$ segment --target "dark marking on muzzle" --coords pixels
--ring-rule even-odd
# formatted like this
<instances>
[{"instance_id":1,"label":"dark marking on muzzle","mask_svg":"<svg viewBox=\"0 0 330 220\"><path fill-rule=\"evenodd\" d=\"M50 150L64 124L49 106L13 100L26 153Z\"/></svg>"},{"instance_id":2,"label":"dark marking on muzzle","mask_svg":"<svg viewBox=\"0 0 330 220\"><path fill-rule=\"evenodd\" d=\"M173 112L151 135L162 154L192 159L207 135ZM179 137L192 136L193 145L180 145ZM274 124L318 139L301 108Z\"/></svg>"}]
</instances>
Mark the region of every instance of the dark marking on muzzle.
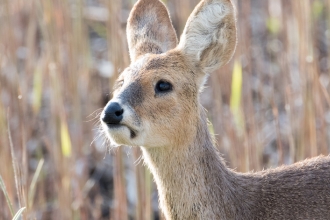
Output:
<instances>
[{"instance_id":1,"label":"dark marking on muzzle","mask_svg":"<svg viewBox=\"0 0 330 220\"><path fill-rule=\"evenodd\" d=\"M136 82L132 82L129 86L127 86L124 90L119 96L123 103L127 103L131 106L134 107L141 104L143 102L144 98L143 90L142 86L139 81L134 81Z\"/></svg>"}]
</instances>

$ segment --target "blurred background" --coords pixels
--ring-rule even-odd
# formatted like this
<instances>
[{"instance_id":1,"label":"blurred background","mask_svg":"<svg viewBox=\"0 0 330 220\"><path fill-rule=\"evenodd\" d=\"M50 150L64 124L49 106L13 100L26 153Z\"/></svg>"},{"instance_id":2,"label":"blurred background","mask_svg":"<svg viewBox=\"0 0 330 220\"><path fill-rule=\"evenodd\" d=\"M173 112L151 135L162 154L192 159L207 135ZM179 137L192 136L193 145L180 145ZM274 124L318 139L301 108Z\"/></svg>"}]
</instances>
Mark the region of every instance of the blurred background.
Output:
<instances>
[{"instance_id":1,"label":"blurred background","mask_svg":"<svg viewBox=\"0 0 330 220\"><path fill-rule=\"evenodd\" d=\"M122 147L109 150L109 144L100 131L98 119L103 107L111 97L112 85L117 75L130 64L125 33L126 21L135 0L1 0L0 5L0 206L0 219L11 219L19 210L23 211L22 219L89 219L136 220L163 219L158 209L157 191L151 175L141 160L141 154L138 148ZM238 13L238 25L239 37L237 50L231 62L212 74L201 97L203 104L208 110L211 132L215 134L219 150L227 161L228 166L242 172L261 170L265 168L288 164L321 154L328 155L330 138L330 56L330 0L234 0ZM199 0L163 0L169 9L174 26L179 37L191 12Z\"/></svg>"}]
</instances>

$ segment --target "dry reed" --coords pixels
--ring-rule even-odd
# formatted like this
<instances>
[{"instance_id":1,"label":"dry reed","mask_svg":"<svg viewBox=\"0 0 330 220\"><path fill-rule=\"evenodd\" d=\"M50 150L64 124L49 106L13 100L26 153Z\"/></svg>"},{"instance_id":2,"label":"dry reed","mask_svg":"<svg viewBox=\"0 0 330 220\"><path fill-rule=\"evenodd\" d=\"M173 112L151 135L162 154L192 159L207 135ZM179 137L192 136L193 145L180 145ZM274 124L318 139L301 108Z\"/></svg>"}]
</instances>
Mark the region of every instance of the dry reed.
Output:
<instances>
[{"instance_id":1,"label":"dry reed","mask_svg":"<svg viewBox=\"0 0 330 220\"><path fill-rule=\"evenodd\" d=\"M109 144L99 132L98 118L102 108L111 97L111 90L114 80L129 63L125 33L126 18L135 1L70 0L33 0L29 1L15 0L2 0L0 4L0 173L1 180L0 203L0 219L10 219L18 210L23 211L23 219L111 219L115 220L136 219L161 219L157 205L157 192L150 173L140 160L141 154L138 148L121 147L108 153ZM260 170L267 167L288 164L320 154L329 155L330 129L330 98L329 94L330 72L330 0L234 0L238 13L239 42L233 61L211 75L201 99L209 114L211 132L215 133L219 149L224 155L230 167L235 168L239 171ZM174 25L179 35L183 29L186 20L198 0L166 0Z\"/></svg>"}]
</instances>

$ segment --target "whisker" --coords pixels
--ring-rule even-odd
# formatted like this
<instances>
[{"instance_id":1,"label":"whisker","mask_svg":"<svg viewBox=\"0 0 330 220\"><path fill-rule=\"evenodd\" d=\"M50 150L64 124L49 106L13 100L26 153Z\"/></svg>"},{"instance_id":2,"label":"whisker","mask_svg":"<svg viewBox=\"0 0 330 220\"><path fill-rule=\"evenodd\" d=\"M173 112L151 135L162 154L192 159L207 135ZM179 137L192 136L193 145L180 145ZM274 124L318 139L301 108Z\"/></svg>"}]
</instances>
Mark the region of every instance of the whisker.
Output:
<instances>
[{"instance_id":1,"label":"whisker","mask_svg":"<svg viewBox=\"0 0 330 220\"><path fill-rule=\"evenodd\" d=\"M90 144L91 147L92 145L95 141L101 137L102 137L102 133L101 133L97 134L97 135L92 141Z\"/></svg>"},{"instance_id":2,"label":"whisker","mask_svg":"<svg viewBox=\"0 0 330 220\"><path fill-rule=\"evenodd\" d=\"M97 119L92 119L96 121L93 122L94 127L95 126L99 125L97 124L101 125L101 123L99 119L100 118L95 118ZM91 121L92 121L92 120L91 120Z\"/></svg>"},{"instance_id":3,"label":"whisker","mask_svg":"<svg viewBox=\"0 0 330 220\"><path fill-rule=\"evenodd\" d=\"M101 108L97 109L85 118L93 117L91 116L97 112L99 113L96 114L100 114L103 110L105 108ZM99 110L100 112L98 112Z\"/></svg>"},{"instance_id":4,"label":"whisker","mask_svg":"<svg viewBox=\"0 0 330 220\"><path fill-rule=\"evenodd\" d=\"M138 157L134 163L135 166L139 165L141 162L143 158L142 159L142 155L140 155L139 158Z\"/></svg>"},{"instance_id":5,"label":"whisker","mask_svg":"<svg viewBox=\"0 0 330 220\"><path fill-rule=\"evenodd\" d=\"M100 116L102 112L99 113L94 116L95 117L88 120L82 121L85 122L90 122L94 120L99 121Z\"/></svg>"}]
</instances>

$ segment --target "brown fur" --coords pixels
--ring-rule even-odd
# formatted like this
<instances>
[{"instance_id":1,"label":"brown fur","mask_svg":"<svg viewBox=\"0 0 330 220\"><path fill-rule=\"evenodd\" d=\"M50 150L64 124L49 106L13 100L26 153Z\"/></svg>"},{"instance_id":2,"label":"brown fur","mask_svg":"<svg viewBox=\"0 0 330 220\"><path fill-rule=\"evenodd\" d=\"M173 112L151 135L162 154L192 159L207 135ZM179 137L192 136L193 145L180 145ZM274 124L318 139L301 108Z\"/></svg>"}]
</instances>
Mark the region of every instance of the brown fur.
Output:
<instances>
[{"instance_id":1,"label":"brown fur","mask_svg":"<svg viewBox=\"0 0 330 220\"><path fill-rule=\"evenodd\" d=\"M206 74L227 62L231 57L236 47L236 31L234 9L230 0L204 0L198 5L189 18L181 39L179 45L165 6L157 0L139 0L132 10L129 20L127 32L132 63L120 76L111 102L118 102L124 110L123 117L120 126L110 127L103 123L104 128L113 143L137 146L141 146L144 159L154 176L160 196L160 206L167 219L330 219L330 157L319 157L291 165L255 173L240 174L227 168L214 147L213 139L208 130L205 110L199 103L199 91L203 84ZM172 90L165 93L156 92L155 86L161 81L171 82Z\"/></svg>"},{"instance_id":2,"label":"brown fur","mask_svg":"<svg viewBox=\"0 0 330 220\"><path fill-rule=\"evenodd\" d=\"M177 37L173 27L169 16L166 7L160 1L150 0L146 0L142 1L138 1L132 10L136 13L131 13L128 19L128 25L127 29L129 33L128 44L129 42L131 60L134 61L141 55L148 53L160 54L170 49L174 48L177 44ZM158 25L163 23L163 26ZM161 44L158 42L162 42Z\"/></svg>"}]
</instances>

